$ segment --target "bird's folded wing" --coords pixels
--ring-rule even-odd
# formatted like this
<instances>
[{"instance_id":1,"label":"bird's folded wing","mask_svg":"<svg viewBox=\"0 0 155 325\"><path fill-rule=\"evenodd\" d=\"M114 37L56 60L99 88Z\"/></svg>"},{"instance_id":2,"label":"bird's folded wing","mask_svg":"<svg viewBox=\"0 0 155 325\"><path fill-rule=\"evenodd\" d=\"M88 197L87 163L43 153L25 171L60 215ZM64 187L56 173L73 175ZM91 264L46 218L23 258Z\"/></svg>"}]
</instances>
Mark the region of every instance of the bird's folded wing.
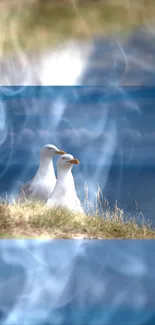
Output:
<instances>
[{"instance_id":1,"label":"bird's folded wing","mask_svg":"<svg viewBox=\"0 0 155 325\"><path fill-rule=\"evenodd\" d=\"M19 197L18 195L17 200L20 200L20 202L23 201L23 200L28 198L32 193L31 184L32 180L29 181L22 186L20 190Z\"/></svg>"}]
</instances>

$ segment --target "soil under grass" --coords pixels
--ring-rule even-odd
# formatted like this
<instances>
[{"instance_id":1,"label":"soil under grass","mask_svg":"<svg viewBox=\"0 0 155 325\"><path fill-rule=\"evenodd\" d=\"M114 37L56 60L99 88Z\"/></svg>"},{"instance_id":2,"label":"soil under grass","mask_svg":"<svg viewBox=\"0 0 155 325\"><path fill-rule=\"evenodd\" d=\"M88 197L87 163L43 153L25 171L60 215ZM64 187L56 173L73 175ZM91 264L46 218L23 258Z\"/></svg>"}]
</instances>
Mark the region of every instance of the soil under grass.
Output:
<instances>
[{"instance_id":1,"label":"soil under grass","mask_svg":"<svg viewBox=\"0 0 155 325\"><path fill-rule=\"evenodd\" d=\"M3 204L0 205L0 238L39 238L37 239L46 238L82 238L105 239L151 239L155 238L155 230L150 228L150 226L145 224L139 225L132 219L127 221L123 221L123 217L118 215L114 211L111 215L107 215L105 219L96 215L92 216L82 215L75 215L65 210L57 209L48 209L36 203L37 204L13 204L15 205Z\"/></svg>"}]
</instances>

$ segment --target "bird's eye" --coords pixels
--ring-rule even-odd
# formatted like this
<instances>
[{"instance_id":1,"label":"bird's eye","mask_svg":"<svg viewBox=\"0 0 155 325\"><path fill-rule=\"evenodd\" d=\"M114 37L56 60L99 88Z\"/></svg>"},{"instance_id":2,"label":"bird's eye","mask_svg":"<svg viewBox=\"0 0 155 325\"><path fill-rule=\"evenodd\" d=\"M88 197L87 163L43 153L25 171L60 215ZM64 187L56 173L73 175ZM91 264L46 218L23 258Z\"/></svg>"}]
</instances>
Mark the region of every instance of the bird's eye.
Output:
<instances>
[{"instance_id":1,"label":"bird's eye","mask_svg":"<svg viewBox=\"0 0 155 325\"><path fill-rule=\"evenodd\" d=\"M63 157L60 159L64 160L67 158Z\"/></svg>"}]
</instances>

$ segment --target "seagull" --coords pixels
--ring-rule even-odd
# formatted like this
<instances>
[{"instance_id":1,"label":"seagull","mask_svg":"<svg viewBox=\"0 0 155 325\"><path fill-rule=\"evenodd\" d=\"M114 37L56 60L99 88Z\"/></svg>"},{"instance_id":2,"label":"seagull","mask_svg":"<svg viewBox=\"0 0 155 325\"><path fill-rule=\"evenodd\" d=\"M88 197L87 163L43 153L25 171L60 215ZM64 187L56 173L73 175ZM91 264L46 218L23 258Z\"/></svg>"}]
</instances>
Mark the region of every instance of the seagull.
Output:
<instances>
[{"instance_id":1,"label":"seagull","mask_svg":"<svg viewBox=\"0 0 155 325\"><path fill-rule=\"evenodd\" d=\"M48 199L46 205L46 206L51 207L56 207L65 208L72 211L72 212L77 213L84 214L84 211L81 205L81 203L77 195L75 187L74 179L71 171L74 164L76 165L79 164L79 160L74 158L71 154L64 154L58 159L57 164L57 181L53 191L51 195Z\"/></svg>"},{"instance_id":2,"label":"seagull","mask_svg":"<svg viewBox=\"0 0 155 325\"><path fill-rule=\"evenodd\" d=\"M26 200L31 201L40 201L45 203L52 192L56 183L56 178L54 170L53 162L52 160L55 155L61 155L65 153L64 151L60 150L55 146L50 144L46 144L41 150L40 155L40 165L33 179L29 181L21 187L19 195L17 199L21 203Z\"/></svg>"}]
</instances>

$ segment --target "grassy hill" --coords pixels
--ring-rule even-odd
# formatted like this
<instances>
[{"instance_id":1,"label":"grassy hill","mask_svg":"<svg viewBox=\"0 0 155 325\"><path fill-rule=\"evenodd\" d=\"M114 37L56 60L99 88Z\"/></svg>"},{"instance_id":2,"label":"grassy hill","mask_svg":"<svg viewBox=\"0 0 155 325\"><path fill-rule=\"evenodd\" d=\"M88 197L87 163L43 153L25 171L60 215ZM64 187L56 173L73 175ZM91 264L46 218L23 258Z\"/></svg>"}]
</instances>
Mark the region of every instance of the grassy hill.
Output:
<instances>
[{"instance_id":1,"label":"grassy hill","mask_svg":"<svg viewBox=\"0 0 155 325\"><path fill-rule=\"evenodd\" d=\"M48 209L37 203L34 204L26 203L20 205L16 204L10 205L5 203L0 205L0 238L53 238L83 238L106 239L148 239L155 238L155 230L151 229L150 226L143 223L140 227L133 219L127 221L123 221L124 218L121 210L116 207L113 212L107 211L105 216L99 216L95 213L91 215L75 215L65 210L57 209Z\"/></svg>"}]
</instances>

